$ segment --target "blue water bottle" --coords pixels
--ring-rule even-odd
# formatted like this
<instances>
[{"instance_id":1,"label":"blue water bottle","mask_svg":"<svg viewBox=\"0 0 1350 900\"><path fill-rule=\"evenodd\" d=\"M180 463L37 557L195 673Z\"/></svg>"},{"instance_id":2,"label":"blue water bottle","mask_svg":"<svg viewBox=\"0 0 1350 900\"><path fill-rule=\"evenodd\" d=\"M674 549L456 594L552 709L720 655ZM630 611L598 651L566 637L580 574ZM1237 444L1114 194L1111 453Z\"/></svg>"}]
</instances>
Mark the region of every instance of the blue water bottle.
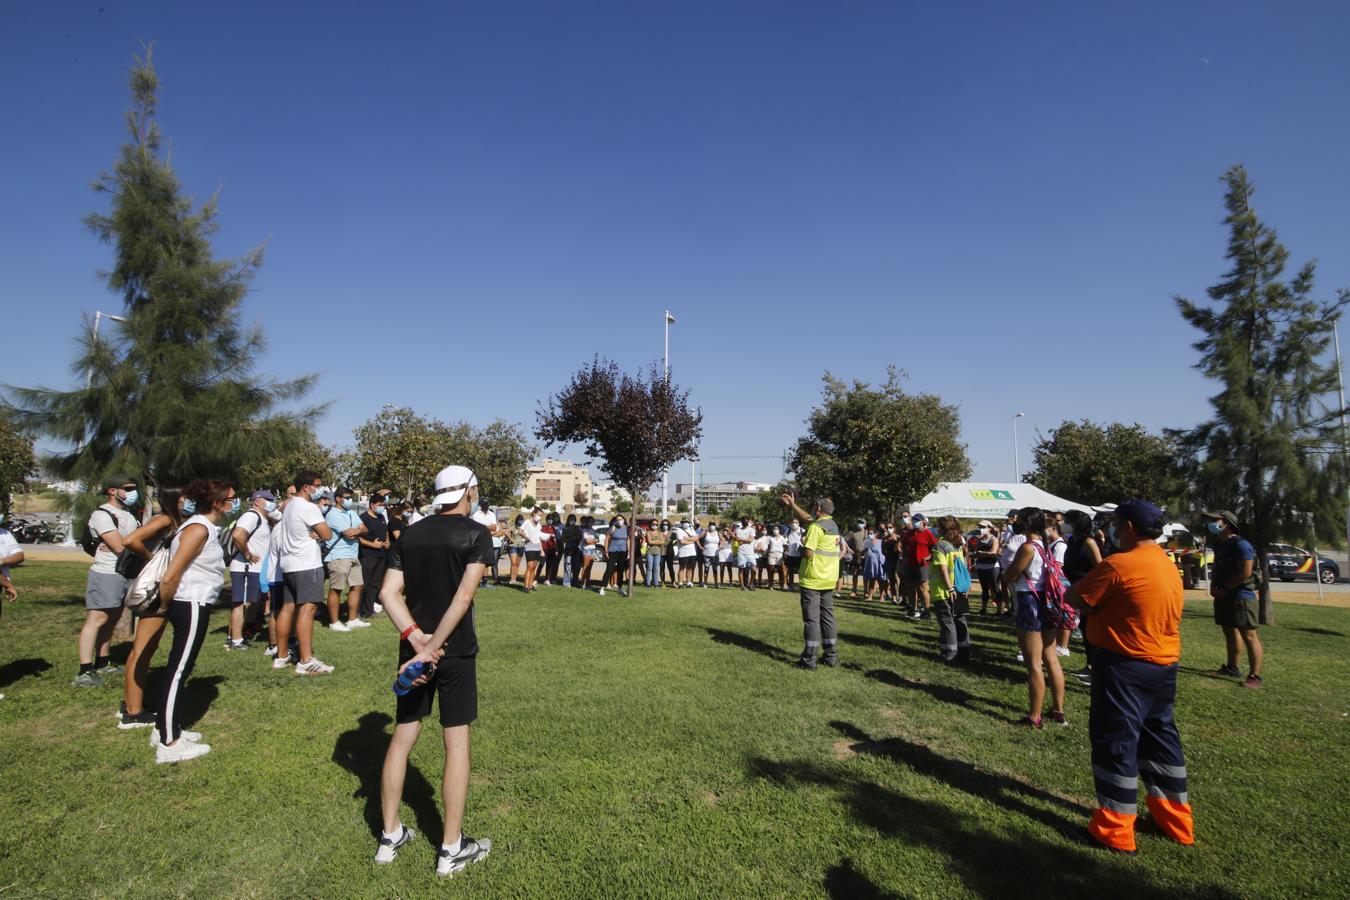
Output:
<instances>
[{"instance_id":1,"label":"blue water bottle","mask_svg":"<svg viewBox=\"0 0 1350 900\"><path fill-rule=\"evenodd\" d=\"M416 680L422 676L429 666L423 662L418 660L401 672L393 685L393 692L399 696L404 696L410 693Z\"/></svg>"}]
</instances>

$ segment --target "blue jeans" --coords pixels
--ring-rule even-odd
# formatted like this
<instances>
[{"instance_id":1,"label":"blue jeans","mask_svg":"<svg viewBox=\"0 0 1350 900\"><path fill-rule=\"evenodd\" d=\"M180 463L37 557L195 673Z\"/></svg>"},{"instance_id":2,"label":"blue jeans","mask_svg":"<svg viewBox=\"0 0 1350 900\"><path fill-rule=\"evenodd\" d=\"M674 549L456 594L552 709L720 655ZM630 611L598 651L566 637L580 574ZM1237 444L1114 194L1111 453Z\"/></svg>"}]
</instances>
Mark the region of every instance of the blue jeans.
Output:
<instances>
[{"instance_id":1,"label":"blue jeans","mask_svg":"<svg viewBox=\"0 0 1350 900\"><path fill-rule=\"evenodd\" d=\"M646 553L646 584L649 586L658 586L661 582L661 573L662 553Z\"/></svg>"}]
</instances>

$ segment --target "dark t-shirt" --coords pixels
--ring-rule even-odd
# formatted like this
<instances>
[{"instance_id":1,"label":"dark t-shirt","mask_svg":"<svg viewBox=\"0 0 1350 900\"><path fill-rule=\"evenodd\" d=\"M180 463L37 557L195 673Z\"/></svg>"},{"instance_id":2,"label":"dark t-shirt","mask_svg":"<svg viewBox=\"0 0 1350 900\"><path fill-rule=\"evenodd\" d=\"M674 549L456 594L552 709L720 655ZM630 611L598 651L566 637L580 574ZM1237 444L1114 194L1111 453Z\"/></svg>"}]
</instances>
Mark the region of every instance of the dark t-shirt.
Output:
<instances>
[{"instance_id":1,"label":"dark t-shirt","mask_svg":"<svg viewBox=\"0 0 1350 900\"><path fill-rule=\"evenodd\" d=\"M362 536L371 541L382 541L388 537L388 527L382 517L367 512L360 515L360 519L367 529L367 534ZM359 548L359 555L370 557L382 556L387 552L383 549L370 548L362 544Z\"/></svg>"},{"instance_id":2,"label":"dark t-shirt","mask_svg":"<svg viewBox=\"0 0 1350 900\"><path fill-rule=\"evenodd\" d=\"M404 529L401 540L391 551L389 568L403 572L407 606L419 628L427 634L433 633L450 606L468 565L476 562L491 567L495 557L490 534L486 527L462 515L431 515ZM445 646L445 653L450 656L468 657L478 652L472 605L452 632ZM404 640L402 650L410 652L410 646Z\"/></svg>"},{"instance_id":3,"label":"dark t-shirt","mask_svg":"<svg viewBox=\"0 0 1350 900\"><path fill-rule=\"evenodd\" d=\"M1217 543L1213 546L1214 562L1212 574L1213 584L1226 586L1237 574L1248 560L1255 560L1254 549L1248 541L1238 535ZM1230 592L1244 599L1252 599L1255 595L1255 564L1252 578L1247 579L1242 585Z\"/></svg>"}]
</instances>

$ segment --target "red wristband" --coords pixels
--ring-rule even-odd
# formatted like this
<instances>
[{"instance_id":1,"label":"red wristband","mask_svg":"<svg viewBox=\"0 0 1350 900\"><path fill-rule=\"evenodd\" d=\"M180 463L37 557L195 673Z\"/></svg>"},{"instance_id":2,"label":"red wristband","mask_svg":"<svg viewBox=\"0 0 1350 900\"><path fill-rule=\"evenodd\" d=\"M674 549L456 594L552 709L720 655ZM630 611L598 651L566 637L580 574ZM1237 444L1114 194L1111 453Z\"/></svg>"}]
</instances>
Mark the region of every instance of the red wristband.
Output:
<instances>
[{"instance_id":1,"label":"red wristband","mask_svg":"<svg viewBox=\"0 0 1350 900\"><path fill-rule=\"evenodd\" d=\"M401 639L406 640L412 633L418 629L418 627L415 623L414 625L410 626L405 630L401 634Z\"/></svg>"}]
</instances>

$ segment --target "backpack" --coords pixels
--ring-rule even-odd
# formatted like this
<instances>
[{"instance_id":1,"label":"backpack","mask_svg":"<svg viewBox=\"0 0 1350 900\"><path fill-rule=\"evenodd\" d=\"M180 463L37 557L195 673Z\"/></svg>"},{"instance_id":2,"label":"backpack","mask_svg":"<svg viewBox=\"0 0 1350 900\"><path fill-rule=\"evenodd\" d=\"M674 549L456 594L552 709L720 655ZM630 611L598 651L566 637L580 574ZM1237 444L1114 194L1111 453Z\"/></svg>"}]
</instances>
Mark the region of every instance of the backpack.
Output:
<instances>
[{"instance_id":1,"label":"backpack","mask_svg":"<svg viewBox=\"0 0 1350 900\"><path fill-rule=\"evenodd\" d=\"M1057 628L1061 622L1065 621L1072 608L1067 606L1065 599L1066 594L1065 577L1061 566L1055 559L1053 553L1049 552L1039 542L1031 545L1036 548L1044 567L1045 588L1040 594L1043 612L1048 615L1048 624Z\"/></svg>"},{"instance_id":2,"label":"backpack","mask_svg":"<svg viewBox=\"0 0 1350 900\"><path fill-rule=\"evenodd\" d=\"M170 549L173 541L187 525L183 525L158 548L136 576L127 593L124 602L126 608L137 614L144 612L159 603L159 586L167 569L170 556Z\"/></svg>"},{"instance_id":3,"label":"backpack","mask_svg":"<svg viewBox=\"0 0 1350 900\"><path fill-rule=\"evenodd\" d=\"M233 532L243 518L252 512L257 518L257 522L253 528L248 531L245 543L246 548L248 542L263 523L263 516L255 509L248 509L233 522L228 525L221 526L218 537L226 561L233 561L242 557L241 553L235 549L233 539Z\"/></svg>"},{"instance_id":4,"label":"backpack","mask_svg":"<svg viewBox=\"0 0 1350 900\"><path fill-rule=\"evenodd\" d=\"M81 534L80 541L81 548L88 556L95 556L98 548L103 542L99 534L95 534L90 524L93 514L91 514L90 520L86 522L86 527ZM108 530L117 530L116 518L100 505L93 513L102 512L109 517L114 527Z\"/></svg>"},{"instance_id":5,"label":"backpack","mask_svg":"<svg viewBox=\"0 0 1350 900\"><path fill-rule=\"evenodd\" d=\"M959 550L950 553L953 590L958 593L965 594L970 592L972 584L971 574L962 555Z\"/></svg>"}]
</instances>

